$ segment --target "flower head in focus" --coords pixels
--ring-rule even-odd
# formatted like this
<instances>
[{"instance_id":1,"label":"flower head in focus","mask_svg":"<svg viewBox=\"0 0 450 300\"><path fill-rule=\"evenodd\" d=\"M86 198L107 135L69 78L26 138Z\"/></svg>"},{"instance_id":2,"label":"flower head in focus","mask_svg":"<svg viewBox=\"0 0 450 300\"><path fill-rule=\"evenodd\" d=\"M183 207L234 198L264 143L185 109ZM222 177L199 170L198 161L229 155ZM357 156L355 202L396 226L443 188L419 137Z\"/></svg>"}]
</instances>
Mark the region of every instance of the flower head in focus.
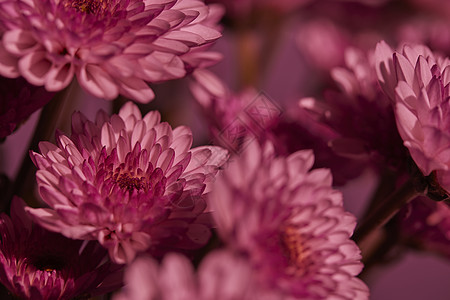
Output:
<instances>
[{"instance_id":1,"label":"flower head in focus","mask_svg":"<svg viewBox=\"0 0 450 300\"><path fill-rule=\"evenodd\" d=\"M68 239L59 234L50 232L31 222L24 210L25 203L20 199L15 198L12 205L11 218L2 213L0 217L0 282L16 297L23 299L72 299L76 297L88 297L113 291L121 286L121 268L107 260L107 252L97 243L80 241Z\"/></svg>"},{"instance_id":2,"label":"flower head in focus","mask_svg":"<svg viewBox=\"0 0 450 300\"><path fill-rule=\"evenodd\" d=\"M80 113L74 113L72 123L72 134L70 138L62 134L57 135L58 146L44 141L40 145L41 154L31 153L38 170L36 174L41 197L50 208L28 209L38 223L50 230L59 232L68 237L78 239L96 239L109 250L110 256L116 263L126 263L132 261L137 252L141 252L153 247L172 247L183 249L193 249L201 247L208 241L210 235L208 219L203 216L206 206L204 194L209 191L211 183L218 169L227 160L227 151L219 147L205 146L191 149L192 134L189 128L182 126L172 129L169 124L160 122L159 112L153 111L142 117L138 107L129 102L123 106L118 115L107 116L102 110L98 113L95 123L88 120Z\"/></svg>"},{"instance_id":3,"label":"flower head in focus","mask_svg":"<svg viewBox=\"0 0 450 300\"><path fill-rule=\"evenodd\" d=\"M399 133L416 164L425 176L432 175L446 191L450 192L450 108L448 100L450 96L450 60L435 54L428 48L422 45L412 46L404 45L402 52L395 52L384 42L380 42L376 47L377 73L380 84L388 96L394 101L396 121Z\"/></svg>"},{"instance_id":4,"label":"flower head in focus","mask_svg":"<svg viewBox=\"0 0 450 300\"><path fill-rule=\"evenodd\" d=\"M9 135L16 129L19 124L25 120L34 112L46 104L52 98L53 93L48 92L42 87L37 87L30 84L24 79L20 77L19 78L11 79L3 77L0 77L0 93L1 97L0 106L0 139L1 139Z\"/></svg>"},{"instance_id":5,"label":"flower head in focus","mask_svg":"<svg viewBox=\"0 0 450 300\"><path fill-rule=\"evenodd\" d=\"M197 299L204 300L216 299L225 300L240 299L244 300L257 299L283 299L279 297L274 297L274 293L269 294L270 292L261 287L256 288L253 281L254 272L246 260L226 250L218 250L210 253L203 259L196 273L191 263L186 257L179 254L170 253L164 257L163 263L159 267L157 262L148 257L138 257L132 264L128 266L125 275L125 287L112 299L116 300L135 299L152 299L169 300L176 299L193 300Z\"/></svg>"},{"instance_id":6,"label":"flower head in focus","mask_svg":"<svg viewBox=\"0 0 450 300\"><path fill-rule=\"evenodd\" d=\"M347 299L368 299L368 290L365 284L355 276L362 270L360 250L350 238L356 223L354 216L344 211L342 204L342 195L331 187L332 178L329 170L323 169L310 170L314 160L312 151L306 150L297 152L285 157L275 157L272 147L269 143L262 147L254 141L228 167L218 179L210 196L219 233L229 246L245 256L256 270L259 282L263 285L282 292L286 297L312 299L338 298Z\"/></svg>"},{"instance_id":7,"label":"flower head in focus","mask_svg":"<svg viewBox=\"0 0 450 300\"><path fill-rule=\"evenodd\" d=\"M157 82L183 77L193 65L186 66L182 56L197 48L215 41L220 35L215 24L211 25L209 7L199 0L126 0L38 0L34 1L18 0L1 0L0 5L0 23L4 27L0 44L0 75L13 78L21 75L34 85L43 86L50 91L58 91L66 87L75 75L82 87L94 96L107 99L115 99L119 93L129 98L142 102L149 102L154 96L146 82ZM213 14L212 19L218 19Z\"/></svg>"}]
</instances>

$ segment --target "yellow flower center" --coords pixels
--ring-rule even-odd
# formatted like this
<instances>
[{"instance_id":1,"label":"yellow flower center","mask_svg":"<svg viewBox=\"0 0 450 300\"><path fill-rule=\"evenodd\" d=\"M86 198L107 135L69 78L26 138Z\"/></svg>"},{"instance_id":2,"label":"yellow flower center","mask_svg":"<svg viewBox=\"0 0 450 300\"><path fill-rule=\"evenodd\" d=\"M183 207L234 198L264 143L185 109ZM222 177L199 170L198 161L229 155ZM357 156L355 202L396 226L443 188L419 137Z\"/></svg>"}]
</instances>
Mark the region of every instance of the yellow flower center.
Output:
<instances>
[{"instance_id":1,"label":"yellow flower center","mask_svg":"<svg viewBox=\"0 0 450 300\"><path fill-rule=\"evenodd\" d=\"M69 1L71 0L66 0L65 5L65 7L70 7L75 9L81 12L89 14L96 14L100 11L105 10L108 6L107 0L75 0Z\"/></svg>"},{"instance_id":2,"label":"yellow flower center","mask_svg":"<svg viewBox=\"0 0 450 300\"><path fill-rule=\"evenodd\" d=\"M281 237L281 242L284 252L290 263L295 264L293 265L299 266L303 264L305 256L301 237L297 229L293 226L286 226L281 232L280 239Z\"/></svg>"}]
</instances>

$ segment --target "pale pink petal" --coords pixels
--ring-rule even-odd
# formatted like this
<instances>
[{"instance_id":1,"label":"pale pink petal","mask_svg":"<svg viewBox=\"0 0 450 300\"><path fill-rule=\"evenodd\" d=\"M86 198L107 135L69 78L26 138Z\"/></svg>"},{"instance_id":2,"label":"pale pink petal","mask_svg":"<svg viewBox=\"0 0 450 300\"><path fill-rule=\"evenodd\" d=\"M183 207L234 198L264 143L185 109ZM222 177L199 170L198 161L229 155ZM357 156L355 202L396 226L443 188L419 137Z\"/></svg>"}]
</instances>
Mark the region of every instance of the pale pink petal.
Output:
<instances>
[{"instance_id":1,"label":"pale pink petal","mask_svg":"<svg viewBox=\"0 0 450 300\"><path fill-rule=\"evenodd\" d=\"M38 85L44 85L46 77L53 67L52 62L48 60L47 55L44 51L38 51L36 52L32 52L24 56L19 60L18 65L19 70L22 76L26 78L31 84Z\"/></svg>"},{"instance_id":2,"label":"pale pink petal","mask_svg":"<svg viewBox=\"0 0 450 300\"><path fill-rule=\"evenodd\" d=\"M81 67L77 74L77 78L81 86L97 97L106 99L111 100L118 96L118 88L114 81L112 77L99 67L95 65L91 64L86 64Z\"/></svg>"}]
</instances>

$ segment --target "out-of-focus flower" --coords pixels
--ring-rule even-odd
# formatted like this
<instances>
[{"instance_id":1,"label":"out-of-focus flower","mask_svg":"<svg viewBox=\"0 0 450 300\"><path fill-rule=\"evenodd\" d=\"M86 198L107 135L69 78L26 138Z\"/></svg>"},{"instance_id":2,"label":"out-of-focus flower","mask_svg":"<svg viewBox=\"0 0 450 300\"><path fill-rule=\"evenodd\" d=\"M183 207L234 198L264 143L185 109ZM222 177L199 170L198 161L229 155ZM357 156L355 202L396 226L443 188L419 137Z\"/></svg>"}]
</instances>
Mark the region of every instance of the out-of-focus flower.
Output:
<instances>
[{"instance_id":1,"label":"out-of-focus flower","mask_svg":"<svg viewBox=\"0 0 450 300\"><path fill-rule=\"evenodd\" d=\"M300 106L316 114L320 121L339 133L340 137L331 141L330 145L336 153L342 156L369 160L378 165L381 159L387 166L396 167L404 163L406 154L395 125L395 119L390 101L379 88L376 76L374 57L372 53L366 53L355 48L348 48L345 53L345 67L338 67L331 70L331 75L341 91L327 91L325 95L325 103L311 100L300 101Z\"/></svg>"},{"instance_id":2,"label":"out-of-focus flower","mask_svg":"<svg viewBox=\"0 0 450 300\"><path fill-rule=\"evenodd\" d=\"M329 170L323 169L310 170L315 159L311 150L298 151L287 157L276 157L270 144L261 147L254 141L228 167L217 180L210 196L219 233L229 246L246 257L255 269L260 283L268 288L282 292L285 297L312 299L338 298L345 299L368 299L368 290L365 284L355 276L362 270L360 250L350 238L356 224L355 216L344 211L342 204L342 195L331 187L332 178Z\"/></svg>"},{"instance_id":3,"label":"out-of-focus flower","mask_svg":"<svg viewBox=\"0 0 450 300\"><path fill-rule=\"evenodd\" d=\"M101 244L109 250L110 256L116 263L126 263L132 261L137 252L145 251L151 247L172 247L184 249L192 249L201 247L208 241L210 234L208 220L203 216L206 206L204 194L209 191L209 186L219 168L227 158L227 151L219 147L207 146L190 149L192 142L192 134L189 128L182 126L173 129L166 122L160 123L160 113L153 111L142 117L137 106L129 102L123 106L118 115L108 116L101 110L97 115L95 123L89 121L80 113L74 113L72 120L72 134L70 138L62 134L57 135L58 146L47 142L40 143L41 154L32 153L33 160L38 168L37 177L40 195L51 208L28 209L38 223L50 230L59 232L68 237L78 239L98 239Z\"/></svg>"},{"instance_id":4,"label":"out-of-focus flower","mask_svg":"<svg viewBox=\"0 0 450 300\"><path fill-rule=\"evenodd\" d=\"M347 180L358 176L365 166L351 159L337 155L328 145L330 141L339 137L339 134L325 124L318 122L316 116L297 107L287 109L284 113L276 103L263 93L258 93L253 89L249 88L237 93L230 91L221 80L211 73L205 70L198 70L193 73L197 81L191 85L191 89L196 99L203 109L213 140L218 144L238 153L246 147L246 143L254 139L261 141L270 140L274 145L277 155L287 155L302 149L314 149L316 156L315 167L331 167L333 174L334 184L344 184Z\"/></svg>"},{"instance_id":5,"label":"out-of-focus flower","mask_svg":"<svg viewBox=\"0 0 450 300\"><path fill-rule=\"evenodd\" d=\"M196 273L190 261L182 255L170 253L164 259L160 267L153 259L146 257L140 257L127 268L125 275L125 285L120 294L115 296L114 300L136 299L155 300L170 300L177 299L192 300L196 299L205 300L215 299L219 300L248 299L283 299L269 292L263 286L257 289L253 280L254 274L252 268L245 259L225 250L211 252L203 259Z\"/></svg>"},{"instance_id":6,"label":"out-of-focus flower","mask_svg":"<svg viewBox=\"0 0 450 300\"><path fill-rule=\"evenodd\" d=\"M445 190L450 191L450 137L449 133L450 125L449 89L450 75L450 59L433 54L431 50L424 45L411 46L405 45L401 53L395 52L384 42L380 42L376 47L377 73L380 84L386 93L394 102L397 127L400 134L414 161L426 177L435 171L438 182Z\"/></svg>"},{"instance_id":7,"label":"out-of-focus flower","mask_svg":"<svg viewBox=\"0 0 450 300\"><path fill-rule=\"evenodd\" d=\"M350 44L350 39L345 31L344 31L335 24L327 20L320 20L314 19L314 20L301 25L300 29L297 36L296 41L300 51L305 57L307 61L315 67L328 71L332 68L342 65L344 61L344 56L345 50Z\"/></svg>"},{"instance_id":8,"label":"out-of-focus flower","mask_svg":"<svg viewBox=\"0 0 450 300\"><path fill-rule=\"evenodd\" d=\"M1 97L0 106L0 139L10 135L17 127L20 123L24 121L34 112L46 104L52 97L54 93L47 92L44 88L31 85L25 79L21 78L11 79L3 77L0 77L0 93Z\"/></svg>"},{"instance_id":9,"label":"out-of-focus flower","mask_svg":"<svg viewBox=\"0 0 450 300\"><path fill-rule=\"evenodd\" d=\"M318 151L317 155L332 158L328 163L333 173L333 177L341 183L358 175L368 166L381 171L387 167L405 171L408 158L408 154L396 129L395 118L390 101L378 86L373 56L355 48L348 48L345 53L345 67L338 67L331 70L331 75L340 90L327 90L324 96L324 100L318 100L311 98L306 98L299 101L300 111L298 122L305 128L325 127L334 134L324 135L325 129L323 129L316 134L316 145L310 146ZM346 158L351 163L353 172L348 172L346 168L341 166L339 157ZM319 145L325 141L329 147L329 153ZM324 137L329 139L324 141Z\"/></svg>"},{"instance_id":10,"label":"out-of-focus flower","mask_svg":"<svg viewBox=\"0 0 450 300\"><path fill-rule=\"evenodd\" d=\"M127 1L107 0L44 0L40 1L12 0L2 0L0 4L0 22L5 28L1 38L0 49L0 74L7 77L23 76L31 83L39 86L43 84L48 91L58 91L66 87L75 75L83 88L95 96L107 99L114 99L119 93L132 99L143 102L149 102L154 96L146 82L156 82L183 77L191 66L186 67L182 56L192 50L216 40L221 34L210 23L209 7L202 1L192 0L133 0Z\"/></svg>"},{"instance_id":11,"label":"out-of-focus flower","mask_svg":"<svg viewBox=\"0 0 450 300\"><path fill-rule=\"evenodd\" d=\"M313 0L281 0L277 1L269 0L209 0L209 2L218 2L224 4L227 10L228 14L237 17L242 17L247 16L257 11L264 10L268 10L284 12L289 12L309 3Z\"/></svg>"},{"instance_id":12,"label":"out-of-focus flower","mask_svg":"<svg viewBox=\"0 0 450 300\"><path fill-rule=\"evenodd\" d=\"M25 203L20 199L15 198L12 205L11 218L2 213L0 217L0 282L10 291L12 295L21 299L73 299L77 297L82 298L113 291L121 286L122 269L106 260L107 252L97 243L80 241L68 239L59 234L48 231L32 223L24 210Z\"/></svg>"},{"instance_id":13,"label":"out-of-focus flower","mask_svg":"<svg viewBox=\"0 0 450 300\"><path fill-rule=\"evenodd\" d=\"M411 202L408 206L401 211L398 218L400 226L402 237L407 238L408 242L414 247L428 251L433 251L450 259L450 247L449 243L450 237L450 209L447 203L433 201L425 197L418 197Z\"/></svg>"},{"instance_id":14,"label":"out-of-focus flower","mask_svg":"<svg viewBox=\"0 0 450 300\"><path fill-rule=\"evenodd\" d=\"M280 107L264 93L259 93L254 89L248 88L238 93L234 93L228 89L222 81L213 74L205 70L197 70L193 74L196 80L191 86L191 90L197 101L202 107L209 126L210 132L212 137L216 143L238 153L244 147L243 143L250 137L259 139L263 139L272 126L277 123L282 112Z\"/></svg>"},{"instance_id":15,"label":"out-of-focus flower","mask_svg":"<svg viewBox=\"0 0 450 300\"><path fill-rule=\"evenodd\" d=\"M396 40L401 41L399 44L423 44L428 46L435 51L441 52L447 55L450 55L450 23L447 18L440 19L433 15L426 17L419 17L405 20L397 29L397 36Z\"/></svg>"},{"instance_id":16,"label":"out-of-focus flower","mask_svg":"<svg viewBox=\"0 0 450 300\"><path fill-rule=\"evenodd\" d=\"M419 9L425 10L429 10L433 11L439 15L441 15L448 18L450 14L450 4L448 1L444 0L410 0L408 1L412 3L417 6L418 6Z\"/></svg>"}]
</instances>

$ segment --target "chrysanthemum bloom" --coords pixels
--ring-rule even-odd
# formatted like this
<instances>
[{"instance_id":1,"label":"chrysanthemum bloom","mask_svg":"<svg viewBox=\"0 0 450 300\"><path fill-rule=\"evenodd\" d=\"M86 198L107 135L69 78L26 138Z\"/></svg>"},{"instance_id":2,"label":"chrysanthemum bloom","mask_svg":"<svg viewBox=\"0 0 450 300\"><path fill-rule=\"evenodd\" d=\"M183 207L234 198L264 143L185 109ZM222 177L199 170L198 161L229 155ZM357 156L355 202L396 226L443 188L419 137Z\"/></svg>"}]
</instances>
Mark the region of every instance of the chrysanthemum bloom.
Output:
<instances>
[{"instance_id":1,"label":"chrysanthemum bloom","mask_svg":"<svg viewBox=\"0 0 450 300\"><path fill-rule=\"evenodd\" d=\"M434 172L440 185L450 192L450 109L449 105L450 59L433 54L431 50L424 45L410 46L406 45L401 53L395 52L384 42L380 42L376 47L377 72L380 83L386 93L394 101L396 121L399 133L415 162L424 175L427 176Z\"/></svg>"},{"instance_id":2,"label":"chrysanthemum bloom","mask_svg":"<svg viewBox=\"0 0 450 300\"><path fill-rule=\"evenodd\" d=\"M72 121L72 134L70 138L62 134L57 135L58 146L44 141L40 145L41 154L32 153L32 158L38 169L36 176L41 197L50 208L27 209L41 225L50 230L59 232L68 237L78 239L98 239L101 244L109 250L110 256L117 263L131 262L137 252L144 251L152 247L172 247L186 249L199 248L206 243L210 235L207 220L202 215L206 207L204 196L219 166L223 164L227 157L227 152L222 148L210 146L198 147L190 150L192 142L192 133L187 127L181 126L173 130L168 123L160 122L159 112L153 111L142 117L137 106L129 102L123 106L118 115L108 116L101 110L97 115L95 123L89 121L80 113L74 113Z\"/></svg>"},{"instance_id":3,"label":"chrysanthemum bloom","mask_svg":"<svg viewBox=\"0 0 450 300\"><path fill-rule=\"evenodd\" d=\"M339 87L339 91L328 90L325 95L326 102L322 103L308 99L299 103L302 107L317 115L320 121L326 124L339 133L340 137L332 141L331 146L335 152L348 157L370 159L377 164L382 159L387 165L394 166L402 163L406 155L401 139L396 130L395 119L390 101L378 86L374 58L371 52L366 53L356 48L348 48L345 53L345 67L338 67L331 70L331 76ZM379 122L380 118L384 122Z\"/></svg>"},{"instance_id":4,"label":"chrysanthemum bloom","mask_svg":"<svg viewBox=\"0 0 450 300\"><path fill-rule=\"evenodd\" d=\"M209 22L209 8L203 1L193 0L132 0L128 1L110 0L42 0L38 1L14 0L1 0L0 5L0 22L5 28L1 38L0 49L0 74L7 77L23 76L31 83L39 86L43 84L48 91L59 91L68 85L75 76L83 88L95 96L107 99L114 99L119 93L132 99L143 102L149 102L155 95L145 82L156 82L183 77L186 73L186 66L181 56L200 46L210 43L221 35Z\"/></svg>"},{"instance_id":5,"label":"chrysanthemum bloom","mask_svg":"<svg viewBox=\"0 0 450 300\"><path fill-rule=\"evenodd\" d=\"M332 179L329 170L323 169L310 170L314 160L312 151L306 150L297 152L287 157L275 157L271 144L261 147L255 142L249 145L240 156L235 158L217 180L210 198L221 237L233 248L247 258L255 269L262 284L274 290L281 290L286 297L305 299L368 299L368 290L365 284L355 276L362 270L360 250L350 238L356 224L355 217L343 210L341 193L331 188Z\"/></svg>"},{"instance_id":6,"label":"chrysanthemum bloom","mask_svg":"<svg viewBox=\"0 0 450 300\"><path fill-rule=\"evenodd\" d=\"M315 167L331 167L335 184L343 184L350 178L354 178L362 172L361 162L356 162L352 159L339 156L327 145L330 141L339 137L339 133L332 130L327 124L318 121L316 117L307 112L296 107L291 107L283 112L277 104L263 93L258 94L254 89L248 88L238 93L231 92L221 80L211 73L205 70L197 70L193 73L196 80L190 87L196 99L203 109L207 120L212 138L216 143L236 152L240 151L246 147L246 143L253 139L262 141L269 140L273 143L277 154L282 155L287 155L302 149L314 149L316 156Z\"/></svg>"},{"instance_id":7,"label":"chrysanthemum bloom","mask_svg":"<svg viewBox=\"0 0 450 300\"><path fill-rule=\"evenodd\" d=\"M31 222L24 210L25 203L20 199L15 198L12 205L11 218L2 213L0 217L0 282L10 291L12 295L21 299L72 299L76 297L85 298L113 291L121 286L122 269L107 260L107 251L95 242L86 242L68 239L59 234L50 232Z\"/></svg>"},{"instance_id":8,"label":"chrysanthemum bloom","mask_svg":"<svg viewBox=\"0 0 450 300\"><path fill-rule=\"evenodd\" d=\"M11 79L3 77L0 77L0 93L1 97L0 106L0 139L1 139L11 134L21 122L25 121L31 114L46 104L52 97L54 93L47 92L44 88L31 85L25 79L21 78Z\"/></svg>"},{"instance_id":9,"label":"chrysanthemum bloom","mask_svg":"<svg viewBox=\"0 0 450 300\"><path fill-rule=\"evenodd\" d=\"M315 135L316 142L311 147L315 150L317 162L321 162L325 157L327 164L322 164L332 169L335 183L340 184L359 175L365 169L370 167L376 171L382 171L386 168L394 169L398 172L405 171L409 156L396 129L395 118L390 100L379 87L377 80L373 55L356 48L347 48L345 55L345 66L332 69L331 75L339 89L327 89L323 99L304 98L299 101L298 123L308 131ZM328 151L320 146L325 142L328 147ZM345 158L347 162L343 162L342 158ZM310 130L317 128L321 130Z\"/></svg>"},{"instance_id":10,"label":"chrysanthemum bloom","mask_svg":"<svg viewBox=\"0 0 450 300\"><path fill-rule=\"evenodd\" d=\"M125 273L125 285L121 292L115 296L114 300L136 299L149 300L172 300L176 299L191 300L208 300L212 299L223 300L239 299L244 300L255 299L283 299L279 297L274 297L274 293L270 294L262 286L257 289L253 281L254 271L245 259L225 250L210 252L203 260L196 273L189 259L181 255L170 253L164 259L160 266L152 259L148 257L139 257L128 267Z\"/></svg>"},{"instance_id":11,"label":"chrysanthemum bloom","mask_svg":"<svg viewBox=\"0 0 450 300\"><path fill-rule=\"evenodd\" d=\"M445 257L450 258L450 208L447 203L433 201L425 197L418 197L400 211L397 221L401 229L400 234L411 246L428 251L432 251Z\"/></svg>"},{"instance_id":12,"label":"chrysanthemum bloom","mask_svg":"<svg viewBox=\"0 0 450 300\"><path fill-rule=\"evenodd\" d=\"M252 88L248 88L238 93L234 93L228 89L222 81L213 74L205 70L197 70L193 74L196 80L191 86L191 90L197 101L202 107L209 126L211 136L216 143L234 151L239 152L245 145L242 144L246 137L250 137L263 139L267 132L279 119L282 112L279 106L267 96L263 93L259 93Z\"/></svg>"}]
</instances>

